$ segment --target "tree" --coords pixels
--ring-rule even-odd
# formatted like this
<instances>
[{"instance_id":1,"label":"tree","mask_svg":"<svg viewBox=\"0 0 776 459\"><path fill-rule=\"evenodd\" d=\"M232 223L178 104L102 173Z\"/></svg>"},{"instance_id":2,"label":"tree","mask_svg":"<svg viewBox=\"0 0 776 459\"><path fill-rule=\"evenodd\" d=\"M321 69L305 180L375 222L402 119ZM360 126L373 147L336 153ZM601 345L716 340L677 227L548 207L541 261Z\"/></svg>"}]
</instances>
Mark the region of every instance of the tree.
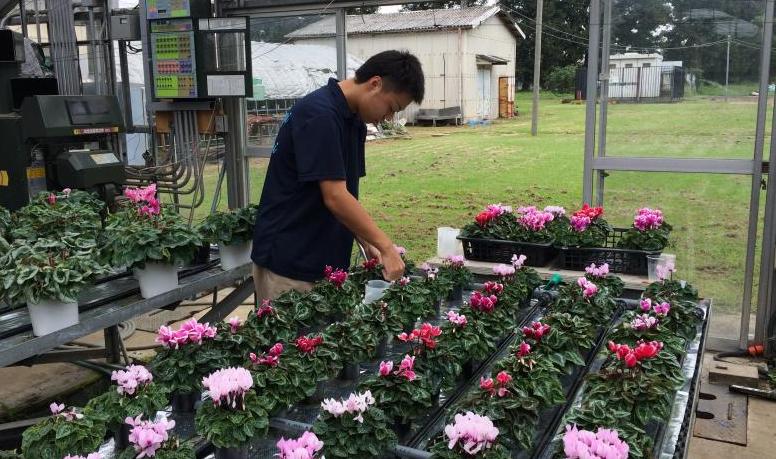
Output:
<instances>
[{"instance_id":1,"label":"tree","mask_svg":"<svg viewBox=\"0 0 776 459\"><path fill-rule=\"evenodd\" d=\"M446 0L447 1L431 2L422 2L406 4L402 6L402 11L415 11L433 9L447 9L461 6L462 1L466 3L466 6L476 6L485 4L486 0Z\"/></svg>"},{"instance_id":2,"label":"tree","mask_svg":"<svg viewBox=\"0 0 776 459\"><path fill-rule=\"evenodd\" d=\"M543 23L541 75L542 85L551 69L573 65L579 65L584 59L587 49L589 15L588 14L589 0L568 0L563 2L557 1L545 1L543 7ZM532 84L536 28L535 20L536 14L536 0L503 0L501 4L507 13L512 16L526 35L526 40L518 40L516 64L516 79L525 90Z\"/></svg>"}]
</instances>

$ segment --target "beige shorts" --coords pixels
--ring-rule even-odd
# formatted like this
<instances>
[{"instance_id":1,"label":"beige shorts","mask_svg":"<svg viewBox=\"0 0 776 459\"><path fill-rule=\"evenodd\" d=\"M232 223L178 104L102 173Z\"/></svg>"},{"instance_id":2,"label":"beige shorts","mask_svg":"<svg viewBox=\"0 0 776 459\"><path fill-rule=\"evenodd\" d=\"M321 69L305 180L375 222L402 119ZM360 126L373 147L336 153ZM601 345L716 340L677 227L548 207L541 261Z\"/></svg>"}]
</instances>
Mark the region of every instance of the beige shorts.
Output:
<instances>
[{"instance_id":1,"label":"beige shorts","mask_svg":"<svg viewBox=\"0 0 776 459\"><path fill-rule=\"evenodd\" d=\"M289 278L279 275L266 268L258 266L254 262L253 267L253 277L257 301L259 305L262 299L268 299L273 300L283 293L289 290L296 290L302 292L311 290L314 284L311 282L302 281Z\"/></svg>"}]
</instances>

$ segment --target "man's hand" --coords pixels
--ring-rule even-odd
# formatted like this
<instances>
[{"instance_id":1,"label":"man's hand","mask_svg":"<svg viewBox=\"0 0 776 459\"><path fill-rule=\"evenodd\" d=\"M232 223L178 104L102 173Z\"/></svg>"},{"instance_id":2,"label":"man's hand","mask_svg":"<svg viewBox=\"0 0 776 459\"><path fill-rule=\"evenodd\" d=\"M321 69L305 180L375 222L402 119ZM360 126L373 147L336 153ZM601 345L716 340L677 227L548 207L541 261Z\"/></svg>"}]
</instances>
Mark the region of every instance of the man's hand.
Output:
<instances>
[{"instance_id":1,"label":"man's hand","mask_svg":"<svg viewBox=\"0 0 776 459\"><path fill-rule=\"evenodd\" d=\"M391 244L390 248L381 252L381 262L383 266L383 277L388 281L394 281L399 279L404 275L405 269L405 265L397 250Z\"/></svg>"},{"instance_id":2,"label":"man's hand","mask_svg":"<svg viewBox=\"0 0 776 459\"><path fill-rule=\"evenodd\" d=\"M367 259L367 261L371 259L377 259L379 264L382 264L382 255L378 249L372 245L365 241L359 239L359 243L363 246Z\"/></svg>"}]
</instances>

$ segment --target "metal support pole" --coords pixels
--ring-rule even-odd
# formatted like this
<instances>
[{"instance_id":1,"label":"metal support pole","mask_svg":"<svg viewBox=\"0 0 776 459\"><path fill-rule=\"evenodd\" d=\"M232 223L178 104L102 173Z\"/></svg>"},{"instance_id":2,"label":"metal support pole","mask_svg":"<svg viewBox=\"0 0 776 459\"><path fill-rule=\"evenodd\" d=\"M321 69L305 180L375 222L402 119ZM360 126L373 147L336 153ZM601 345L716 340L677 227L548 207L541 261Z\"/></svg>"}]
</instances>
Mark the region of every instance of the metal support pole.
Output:
<instances>
[{"instance_id":1,"label":"metal support pole","mask_svg":"<svg viewBox=\"0 0 776 459\"><path fill-rule=\"evenodd\" d=\"M589 41L587 65L585 141L583 181L583 202L592 203L592 166L595 150L596 103L597 99L597 87L599 67L599 51L601 28L601 21L600 0L591 0L590 6L589 35Z\"/></svg>"},{"instance_id":2,"label":"metal support pole","mask_svg":"<svg viewBox=\"0 0 776 459\"><path fill-rule=\"evenodd\" d=\"M124 106L124 118L126 130L128 132L132 132L134 128L131 103L131 97L127 55L127 42L123 40L119 40L119 59L122 85L122 98Z\"/></svg>"},{"instance_id":3,"label":"metal support pole","mask_svg":"<svg viewBox=\"0 0 776 459\"><path fill-rule=\"evenodd\" d=\"M771 46L773 35L773 27L763 27L763 32L760 57L760 84L758 98L758 105L754 151L754 161L751 186L747 243L747 250L745 262L744 291L743 290L739 343L739 347L744 350L748 344L749 326L753 288L754 267L756 251L757 228L758 228L760 191L762 176L762 163L767 112ZM774 16L774 0L767 0L765 11L765 24L772 24Z\"/></svg>"},{"instance_id":4,"label":"metal support pole","mask_svg":"<svg viewBox=\"0 0 776 459\"><path fill-rule=\"evenodd\" d=\"M536 13L535 45L533 85L532 118L531 135L535 137L538 133L538 115L539 103L540 81L540 74L542 42L543 1L544 0L537 0Z\"/></svg>"},{"instance_id":5,"label":"metal support pole","mask_svg":"<svg viewBox=\"0 0 776 459\"><path fill-rule=\"evenodd\" d=\"M244 98L225 98L223 104L226 117L228 121L228 131L225 137L225 146L224 159L226 168L228 207L232 209L244 207L249 203L248 168L245 153L247 146L247 132L245 120L246 112L246 102Z\"/></svg>"},{"instance_id":6,"label":"metal support pole","mask_svg":"<svg viewBox=\"0 0 776 459\"><path fill-rule=\"evenodd\" d=\"M598 157L604 157L606 154L606 136L608 113L608 100L610 71L609 70L610 52L611 32L612 0L604 0L604 18L603 25L602 58L600 77L601 82L599 136L598 141ZM597 170L598 181L596 189L596 206L603 206L604 194L604 189L606 170Z\"/></svg>"},{"instance_id":7,"label":"metal support pole","mask_svg":"<svg viewBox=\"0 0 776 459\"><path fill-rule=\"evenodd\" d=\"M727 39L726 65L725 80L725 90L724 94L725 94L724 98L726 103L728 100L728 92L729 78L730 56L730 52L731 36L728 32Z\"/></svg>"},{"instance_id":8,"label":"metal support pole","mask_svg":"<svg viewBox=\"0 0 776 459\"><path fill-rule=\"evenodd\" d=\"M119 363L121 356L121 337L117 326L115 325L104 329L104 336L106 360L109 363Z\"/></svg>"},{"instance_id":9,"label":"metal support pole","mask_svg":"<svg viewBox=\"0 0 776 459\"><path fill-rule=\"evenodd\" d=\"M346 80L347 74L347 42L346 17L346 12L345 8L337 8L335 20L336 24L336 42L337 64L337 76L340 81Z\"/></svg>"},{"instance_id":10,"label":"metal support pole","mask_svg":"<svg viewBox=\"0 0 776 459\"><path fill-rule=\"evenodd\" d=\"M95 38L96 33L97 33L93 6L88 6L88 22L87 35L89 42L89 63L92 74L92 77L96 94L103 94L101 89L102 83L101 84L97 52L97 44Z\"/></svg>"},{"instance_id":11,"label":"metal support pole","mask_svg":"<svg viewBox=\"0 0 776 459\"><path fill-rule=\"evenodd\" d=\"M26 0L19 0L20 20L21 24L22 34L26 39L28 35L27 25L28 27L27 15Z\"/></svg>"},{"instance_id":12,"label":"metal support pole","mask_svg":"<svg viewBox=\"0 0 776 459\"><path fill-rule=\"evenodd\" d=\"M775 268L774 260L776 255L774 251L776 247L776 167L769 167L768 182L765 209L760 270L760 278L758 294L758 305L755 340L759 342L766 342L766 353L771 354L772 343L766 341L768 337L768 322L776 307L773 303L773 287ZM770 160L771 165L776 164L776 104L774 104L774 115L771 129Z\"/></svg>"}]
</instances>

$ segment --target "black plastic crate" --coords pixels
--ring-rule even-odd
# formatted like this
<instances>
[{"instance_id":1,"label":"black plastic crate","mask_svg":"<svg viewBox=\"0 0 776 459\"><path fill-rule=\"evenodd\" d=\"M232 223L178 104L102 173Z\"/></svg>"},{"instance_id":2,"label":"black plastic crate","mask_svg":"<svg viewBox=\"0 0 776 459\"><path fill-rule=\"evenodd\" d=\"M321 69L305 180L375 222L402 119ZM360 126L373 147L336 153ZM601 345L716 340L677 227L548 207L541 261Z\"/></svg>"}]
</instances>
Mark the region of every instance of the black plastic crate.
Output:
<instances>
[{"instance_id":1,"label":"black plastic crate","mask_svg":"<svg viewBox=\"0 0 776 459\"><path fill-rule=\"evenodd\" d=\"M457 238L462 241L464 257L469 260L511 264L513 255L524 255L528 258L525 263L527 266L540 267L547 266L553 259L557 253L551 242L542 244L534 243L527 243L490 239L459 237Z\"/></svg>"},{"instance_id":2,"label":"black plastic crate","mask_svg":"<svg viewBox=\"0 0 776 459\"><path fill-rule=\"evenodd\" d=\"M597 265L608 263L610 272L615 273L639 275L648 275L648 264L647 255L660 255L661 251L648 251L617 248L617 243L629 229L614 227L607 237L605 247L595 248L565 247L557 247L559 254L556 268L568 270L582 271L593 262Z\"/></svg>"}]
</instances>

